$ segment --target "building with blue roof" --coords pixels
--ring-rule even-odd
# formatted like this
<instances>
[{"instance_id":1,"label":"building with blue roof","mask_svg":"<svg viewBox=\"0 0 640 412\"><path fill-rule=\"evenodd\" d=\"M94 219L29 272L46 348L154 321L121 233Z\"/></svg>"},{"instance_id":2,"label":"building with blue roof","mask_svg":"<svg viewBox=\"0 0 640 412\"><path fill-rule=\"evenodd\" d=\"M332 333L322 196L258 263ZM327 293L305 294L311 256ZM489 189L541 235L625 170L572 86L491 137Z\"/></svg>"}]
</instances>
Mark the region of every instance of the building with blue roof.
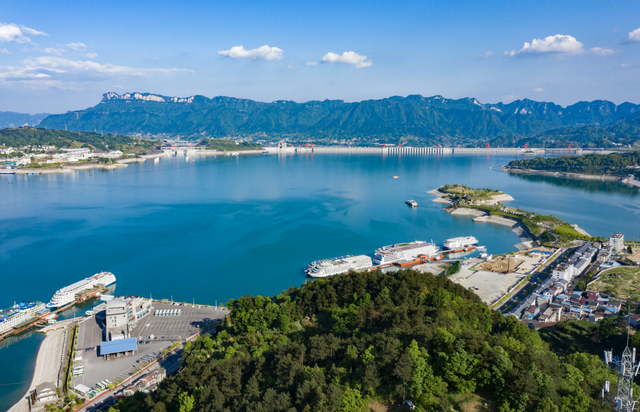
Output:
<instances>
[{"instance_id":1,"label":"building with blue roof","mask_svg":"<svg viewBox=\"0 0 640 412\"><path fill-rule=\"evenodd\" d=\"M122 339L114 341L102 342L100 346L100 355L106 358L110 355L133 355L137 350L137 343L135 338L131 338L127 339Z\"/></svg>"}]
</instances>

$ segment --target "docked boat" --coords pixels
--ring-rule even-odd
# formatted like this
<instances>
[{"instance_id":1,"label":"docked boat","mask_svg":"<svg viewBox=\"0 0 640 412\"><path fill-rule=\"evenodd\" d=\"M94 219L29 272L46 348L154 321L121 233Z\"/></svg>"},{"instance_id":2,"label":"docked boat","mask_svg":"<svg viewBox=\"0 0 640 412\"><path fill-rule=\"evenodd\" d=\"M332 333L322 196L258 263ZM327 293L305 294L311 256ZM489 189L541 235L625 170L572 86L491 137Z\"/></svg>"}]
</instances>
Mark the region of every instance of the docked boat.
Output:
<instances>
[{"instance_id":1,"label":"docked boat","mask_svg":"<svg viewBox=\"0 0 640 412\"><path fill-rule=\"evenodd\" d=\"M451 238L444 241L443 248L445 250L463 250L468 248L471 246L477 246L478 241L475 237L471 236L461 237Z\"/></svg>"},{"instance_id":2,"label":"docked boat","mask_svg":"<svg viewBox=\"0 0 640 412\"><path fill-rule=\"evenodd\" d=\"M414 200L409 200L405 201L406 204L413 208L415 208L419 206L417 202Z\"/></svg>"},{"instance_id":3,"label":"docked boat","mask_svg":"<svg viewBox=\"0 0 640 412\"><path fill-rule=\"evenodd\" d=\"M371 258L365 255L351 256L353 255L346 255L333 258L315 261L311 263L305 271L310 277L324 277L331 276L348 272L351 270L362 270L373 266Z\"/></svg>"},{"instance_id":4,"label":"docked boat","mask_svg":"<svg viewBox=\"0 0 640 412\"><path fill-rule=\"evenodd\" d=\"M440 248L434 244L423 241L408 242L410 243L395 244L382 247L376 250L374 255L373 262L374 264L379 265L387 264L402 260L414 260L421 255L428 257L435 255Z\"/></svg>"},{"instance_id":5,"label":"docked boat","mask_svg":"<svg viewBox=\"0 0 640 412\"><path fill-rule=\"evenodd\" d=\"M79 281L73 284L58 290L51 299L51 301L45 306L50 309L59 308L75 301L77 295L80 295L85 292L98 286L106 287L116 282L115 276L109 272L101 272L88 278Z\"/></svg>"},{"instance_id":6,"label":"docked boat","mask_svg":"<svg viewBox=\"0 0 640 412\"><path fill-rule=\"evenodd\" d=\"M47 312L44 303L38 302L22 302L4 310L0 310L0 338L7 334L11 334L11 332L15 332L15 329L34 319L41 313Z\"/></svg>"}]
</instances>

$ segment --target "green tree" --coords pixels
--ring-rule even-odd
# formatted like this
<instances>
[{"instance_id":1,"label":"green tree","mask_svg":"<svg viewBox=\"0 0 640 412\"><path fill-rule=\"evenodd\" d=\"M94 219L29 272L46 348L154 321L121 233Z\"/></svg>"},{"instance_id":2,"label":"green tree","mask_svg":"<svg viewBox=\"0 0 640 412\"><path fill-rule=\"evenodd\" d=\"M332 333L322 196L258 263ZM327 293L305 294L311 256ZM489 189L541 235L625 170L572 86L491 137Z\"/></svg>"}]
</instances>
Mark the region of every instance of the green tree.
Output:
<instances>
[{"instance_id":1,"label":"green tree","mask_svg":"<svg viewBox=\"0 0 640 412\"><path fill-rule=\"evenodd\" d=\"M363 399L359 390L352 388L346 388L343 394L342 399L340 410L342 412L360 412L365 408L366 404L365 400Z\"/></svg>"},{"instance_id":2,"label":"green tree","mask_svg":"<svg viewBox=\"0 0 640 412\"><path fill-rule=\"evenodd\" d=\"M179 408L179 412L191 412L195 407L195 401L194 396L188 394L188 392L183 391L179 391L178 396Z\"/></svg>"}]
</instances>

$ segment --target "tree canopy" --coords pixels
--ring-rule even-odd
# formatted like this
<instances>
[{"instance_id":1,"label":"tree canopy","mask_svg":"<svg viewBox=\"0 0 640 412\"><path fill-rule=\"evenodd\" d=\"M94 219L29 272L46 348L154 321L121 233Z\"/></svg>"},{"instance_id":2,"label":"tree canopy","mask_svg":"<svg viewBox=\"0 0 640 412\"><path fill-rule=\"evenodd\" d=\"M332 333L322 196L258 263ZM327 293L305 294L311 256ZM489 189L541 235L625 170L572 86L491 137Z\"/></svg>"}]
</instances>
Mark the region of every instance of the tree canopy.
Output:
<instances>
[{"instance_id":1,"label":"tree canopy","mask_svg":"<svg viewBox=\"0 0 640 412\"><path fill-rule=\"evenodd\" d=\"M562 358L550 351L539 335L513 317L505 317L492 311L472 292L444 278L409 270L394 273L354 273L315 281L273 297L245 296L227 303L232 313L215 336L205 335L185 347L183 355L184 367L178 375L164 380L157 391L149 395L138 394L116 404L115 409L122 412L163 411L360 411L372 401L399 403L410 398L419 411L450 411L455 402L451 394L468 394L480 389L491 393L502 411L604 411L598 396L605 379L615 381L598 356L582 353L574 353Z\"/></svg>"}]
</instances>

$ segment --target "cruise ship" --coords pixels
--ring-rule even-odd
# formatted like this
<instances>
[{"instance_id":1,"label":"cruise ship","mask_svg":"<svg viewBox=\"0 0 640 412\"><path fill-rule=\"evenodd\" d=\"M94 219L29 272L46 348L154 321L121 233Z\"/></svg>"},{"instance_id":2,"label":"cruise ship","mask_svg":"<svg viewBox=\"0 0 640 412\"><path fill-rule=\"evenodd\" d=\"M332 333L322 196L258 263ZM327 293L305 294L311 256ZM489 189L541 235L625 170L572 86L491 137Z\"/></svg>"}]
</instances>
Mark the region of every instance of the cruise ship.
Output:
<instances>
[{"instance_id":1,"label":"cruise ship","mask_svg":"<svg viewBox=\"0 0 640 412\"><path fill-rule=\"evenodd\" d=\"M106 287L116 282L115 276L109 272L102 272L90 277L58 290L46 306L48 308L53 309L62 307L75 301L76 296L99 285Z\"/></svg>"},{"instance_id":2,"label":"cruise ship","mask_svg":"<svg viewBox=\"0 0 640 412\"><path fill-rule=\"evenodd\" d=\"M382 247L376 250L373 260L373 263L377 265L387 264L402 260L415 260L419 255L430 256L435 255L439 249L439 247L432 243L428 243L425 241L416 241L408 243L396 244Z\"/></svg>"},{"instance_id":3,"label":"cruise ship","mask_svg":"<svg viewBox=\"0 0 640 412\"><path fill-rule=\"evenodd\" d=\"M333 258L315 261L311 263L305 271L310 277L325 277L348 272L351 270L362 270L373 266L371 258L365 255L351 256L353 255L346 255Z\"/></svg>"},{"instance_id":4,"label":"cruise ship","mask_svg":"<svg viewBox=\"0 0 640 412\"><path fill-rule=\"evenodd\" d=\"M451 238L444 241L443 248L445 250L457 250L466 248L470 246L475 246L478 244L478 240L472 236L468 236L466 237L461 237Z\"/></svg>"},{"instance_id":5,"label":"cruise ship","mask_svg":"<svg viewBox=\"0 0 640 412\"><path fill-rule=\"evenodd\" d=\"M0 311L0 337L1 337L10 332L14 331L15 328L25 324L25 323L34 319L39 313L44 311L45 307L44 303L38 302L22 302L15 305L10 308Z\"/></svg>"}]
</instances>

